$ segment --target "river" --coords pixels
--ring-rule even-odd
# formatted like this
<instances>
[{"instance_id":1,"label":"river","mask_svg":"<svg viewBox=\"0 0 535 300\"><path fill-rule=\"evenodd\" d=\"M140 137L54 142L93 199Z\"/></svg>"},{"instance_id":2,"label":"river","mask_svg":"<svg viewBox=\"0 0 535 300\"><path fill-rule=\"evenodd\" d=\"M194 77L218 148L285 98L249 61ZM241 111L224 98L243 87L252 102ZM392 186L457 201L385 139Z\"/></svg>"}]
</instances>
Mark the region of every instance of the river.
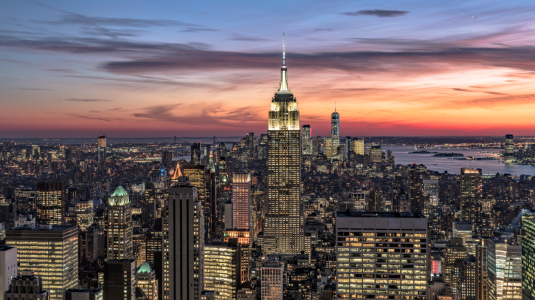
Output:
<instances>
[{"instance_id":1,"label":"river","mask_svg":"<svg viewBox=\"0 0 535 300\"><path fill-rule=\"evenodd\" d=\"M413 163L425 165L429 169L435 171L442 172L446 171L452 174L460 174L461 167L466 167L476 169L481 168L484 174L494 174L498 173L502 174L507 173L515 176L524 175L535 175L535 166L508 164L502 163L498 160L458 160L451 157L434 157L433 154L409 154L414 151L414 147L408 146L395 146L383 145L382 150L391 150L395 158L396 164L407 165ZM494 156L490 153L482 153L482 151L497 152L501 150L495 149L456 149L452 148L444 149L434 149L418 149L419 151L424 150L431 152L448 152L461 153L465 156L480 157L489 157Z\"/></svg>"}]
</instances>

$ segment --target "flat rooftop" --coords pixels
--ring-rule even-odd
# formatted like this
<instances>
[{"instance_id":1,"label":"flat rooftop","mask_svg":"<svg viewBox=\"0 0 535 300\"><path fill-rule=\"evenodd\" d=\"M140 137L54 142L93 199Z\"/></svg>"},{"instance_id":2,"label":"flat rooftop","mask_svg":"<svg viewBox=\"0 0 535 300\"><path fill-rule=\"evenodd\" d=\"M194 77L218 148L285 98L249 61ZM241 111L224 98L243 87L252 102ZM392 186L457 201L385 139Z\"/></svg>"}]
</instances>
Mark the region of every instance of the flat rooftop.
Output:
<instances>
[{"instance_id":1,"label":"flat rooftop","mask_svg":"<svg viewBox=\"0 0 535 300\"><path fill-rule=\"evenodd\" d=\"M34 229L33 229L27 225L23 225L21 226L20 226L9 229L11 231L15 230L22 231L62 231L70 229L74 227L76 226L64 225L53 225L50 229L50 227L45 225L45 226L36 225Z\"/></svg>"},{"instance_id":2,"label":"flat rooftop","mask_svg":"<svg viewBox=\"0 0 535 300\"><path fill-rule=\"evenodd\" d=\"M407 212L400 213L398 212L337 212L337 217L350 217L373 218L426 218L423 214L419 213L415 214Z\"/></svg>"}]
</instances>

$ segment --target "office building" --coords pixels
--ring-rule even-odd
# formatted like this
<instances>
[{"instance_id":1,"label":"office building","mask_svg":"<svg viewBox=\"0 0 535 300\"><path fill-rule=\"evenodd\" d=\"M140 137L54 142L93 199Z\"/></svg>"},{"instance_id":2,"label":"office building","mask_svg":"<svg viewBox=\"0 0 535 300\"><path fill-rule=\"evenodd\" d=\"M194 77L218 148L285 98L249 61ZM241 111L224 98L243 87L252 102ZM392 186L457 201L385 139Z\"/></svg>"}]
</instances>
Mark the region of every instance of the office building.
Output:
<instances>
[{"instance_id":1,"label":"office building","mask_svg":"<svg viewBox=\"0 0 535 300\"><path fill-rule=\"evenodd\" d=\"M265 255L276 253L281 254L298 254L304 249L303 240L303 222L302 209L300 200L301 196L300 182L301 178L301 151L299 117L299 113L296 99L288 87L287 70L284 48L283 51L283 63L281 69L281 78L278 90L272 99L269 115L268 138L268 158L267 162L268 176L268 210L265 217L264 240Z\"/></svg>"},{"instance_id":2,"label":"office building","mask_svg":"<svg viewBox=\"0 0 535 300\"><path fill-rule=\"evenodd\" d=\"M369 158L371 162L376 163L381 163L384 161L383 156L383 154L381 146L373 146L367 150L369 150Z\"/></svg>"},{"instance_id":3,"label":"office building","mask_svg":"<svg viewBox=\"0 0 535 300\"><path fill-rule=\"evenodd\" d=\"M459 274L459 265L456 264L458 260L464 260L468 257L467 249L464 245L463 238L451 238L448 245L443 252L442 263L442 273L444 277L444 281L450 284L455 295L457 292L457 285Z\"/></svg>"},{"instance_id":4,"label":"office building","mask_svg":"<svg viewBox=\"0 0 535 300\"><path fill-rule=\"evenodd\" d=\"M245 282L243 283L242 283L238 290L237 295L237 300L257 300L257 293L256 286L250 282Z\"/></svg>"},{"instance_id":5,"label":"office building","mask_svg":"<svg viewBox=\"0 0 535 300\"><path fill-rule=\"evenodd\" d=\"M228 243L232 239L237 239L238 265L238 283L240 284L246 282L250 280L249 275L250 270L251 250L251 244L252 240L250 234L250 230L246 229L235 229L224 231L222 241Z\"/></svg>"},{"instance_id":6,"label":"office building","mask_svg":"<svg viewBox=\"0 0 535 300\"><path fill-rule=\"evenodd\" d=\"M203 269L204 277L204 289L207 290L214 291L215 297L216 300L236 299L237 295L238 279L238 256L237 239L229 239L229 243L221 242L213 242L204 246L204 265Z\"/></svg>"},{"instance_id":7,"label":"office building","mask_svg":"<svg viewBox=\"0 0 535 300\"><path fill-rule=\"evenodd\" d=\"M251 173L237 173L233 175L232 190L232 212L233 210L232 219L233 219L232 224L233 228L238 229L244 229L249 230L251 226L251 219L252 213L251 209L252 205L251 186Z\"/></svg>"},{"instance_id":8,"label":"office building","mask_svg":"<svg viewBox=\"0 0 535 300\"><path fill-rule=\"evenodd\" d=\"M114 300L118 299L125 300L135 300L136 272L135 261L132 259L125 259L123 260L109 260L104 262L104 275L103 296L104 300Z\"/></svg>"},{"instance_id":9,"label":"office building","mask_svg":"<svg viewBox=\"0 0 535 300\"><path fill-rule=\"evenodd\" d=\"M7 230L6 239L6 244L17 248L18 262L18 270L32 270L36 276L41 276L43 289L48 290L51 300L63 299L65 290L78 286L78 230L77 226L41 225L34 228L25 225Z\"/></svg>"},{"instance_id":10,"label":"office building","mask_svg":"<svg viewBox=\"0 0 535 300\"><path fill-rule=\"evenodd\" d=\"M17 248L12 247L7 245L0 245L0 300L4 300L4 293L8 290L12 280L14 278L17 276Z\"/></svg>"},{"instance_id":11,"label":"office building","mask_svg":"<svg viewBox=\"0 0 535 300\"><path fill-rule=\"evenodd\" d=\"M458 260L456 263L458 264L459 274L456 285L457 287L457 299L470 300L477 300L477 293L476 293L478 281L478 274L477 263L475 257L470 255L464 260Z\"/></svg>"},{"instance_id":12,"label":"office building","mask_svg":"<svg viewBox=\"0 0 535 300\"><path fill-rule=\"evenodd\" d=\"M42 280L42 276L38 277L34 276L34 272L30 270L22 270L20 275L12 279L7 292L3 293L3 297L7 300L47 300L55 298L50 298L50 295L48 291L44 289L44 285ZM56 299L62 299L61 297Z\"/></svg>"},{"instance_id":13,"label":"office building","mask_svg":"<svg viewBox=\"0 0 535 300\"><path fill-rule=\"evenodd\" d=\"M64 183L37 183L36 204L37 207L36 222L39 225L65 225L65 198Z\"/></svg>"},{"instance_id":14,"label":"office building","mask_svg":"<svg viewBox=\"0 0 535 300\"><path fill-rule=\"evenodd\" d=\"M302 141L302 154L305 155L311 155L312 153L312 147L311 130L310 125L303 125L302 128L302 133L301 137Z\"/></svg>"},{"instance_id":15,"label":"office building","mask_svg":"<svg viewBox=\"0 0 535 300\"><path fill-rule=\"evenodd\" d=\"M358 155L364 155L365 153L365 145L364 138L355 138L352 140L351 147L351 151Z\"/></svg>"},{"instance_id":16,"label":"office building","mask_svg":"<svg viewBox=\"0 0 535 300\"><path fill-rule=\"evenodd\" d=\"M476 262L477 266L476 273L477 271L476 300L488 300L488 249L487 245L489 240L483 240L481 244L477 245L476 250Z\"/></svg>"},{"instance_id":17,"label":"office building","mask_svg":"<svg viewBox=\"0 0 535 300\"><path fill-rule=\"evenodd\" d=\"M483 214L482 201L482 175L481 170L477 170L466 168L461 168L461 221L472 223L472 230L474 234L479 235L481 234L483 227L482 212Z\"/></svg>"},{"instance_id":18,"label":"office building","mask_svg":"<svg viewBox=\"0 0 535 300\"><path fill-rule=\"evenodd\" d=\"M200 165L201 157L201 143L199 142L197 142L193 144L192 145L190 149L191 149L191 164L196 165Z\"/></svg>"},{"instance_id":19,"label":"office building","mask_svg":"<svg viewBox=\"0 0 535 300\"><path fill-rule=\"evenodd\" d=\"M284 265L278 261L279 260L275 257L269 258L264 261L261 266L261 272L260 276L261 280L261 300L283 300L284 284L283 286L284 272Z\"/></svg>"},{"instance_id":20,"label":"office building","mask_svg":"<svg viewBox=\"0 0 535 300\"><path fill-rule=\"evenodd\" d=\"M506 163L511 163L515 162L514 151L514 139L512 134L507 134L505 137L505 144L504 159Z\"/></svg>"},{"instance_id":21,"label":"office building","mask_svg":"<svg viewBox=\"0 0 535 300\"><path fill-rule=\"evenodd\" d=\"M168 196L163 214L163 267L163 299L190 299L199 300L203 287L204 275L201 269L203 264L204 230L204 219L201 208L201 204L198 200L197 189L184 176L174 179L173 186L169 188Z\"/></svg>"},{"instance_id":22,"label":"office building","mask_svg":"<svg viewBox=\"0 0 535 300\"><path fill-rule=\"evenodd\" d=\"M70 289L66 291L65 296L65 300L103 300L103 290L101 289Z\"/></svg>"},{"instance_id":23,"label":"office building","mask_svg":"<svg viewBox=\"0 0 535 300\"><path fill-rule=\"evenodd\" d=\"M94 220L94 218L93 201L87 201L81 200L76 202L76 224L79 226L80 230L85 230L93 224Z\"/></svg>"},{"instance_id":24,"label":"office building","mask_svg":"<svg viewBox=\"0 0 535 300\"><path fill-rule=\"evenodd\" d=\"M143 291L147 298L146 300L158 300L158 281L156 278L156 274L154 270L153 271L148 262L143 262L139 268L136 273L136 287L140 288Z\"/></svg>"},{"instance_id":25,"label":"office building","mask_svg":"<svg viewBox=\"0 0 535 300\"><path fill-rule=\"evenodd\" d=\"M389 295L398 296L404 299L415 299L422 300L426 299L428 264L427 239L428 222L423 214L374 212L358 212L344 213L338 212L336 218L336 275L337 299L356 298L380 298Z\"/></svg>"},{"instance_id":26,"label":"office building","mask_svg":"<svg viewBox=\"0 0 535 300\"><path fill-rule=\"evenodd\" d=\"M133 259L133 234L132 211L131 204L127 193L120 185L111 195L108 201L107 224L107 259L112 260Z\"/></svg>"},{"instance_id":27,"label":"office building","mask_svg":"<svg viewBox=\"0 0 535 300\"><path fill-rule=\"evenodd\" d=\"M521 245L512 240L508 240L504 238L494 239L489 241L488 248L488 300L522 299L522 252Z\"/></svg>"},{"instance_id":28,"label":"office building","mask_svg":"<svg viewBox=\"0 0 535 300\"><path fill-rule=\"evenodd\" d=\"M522 210L522 238L521 242L522 250L522 278L523 300L530 300L535 299L535 244L532 242L535 241L535 210Z\"/></svg>"},{"instance_id":29,"label":"office building","mask_svg":"<svg viewBox=\"0 0 535 300\"><path fill-rule=\"evenodd\" d=\"M182 168L182 172L183 176L187 176L192 186L196 187L198 200L201 204L201 208L203 213L204 219L204 223L205 229L210 229L212 225L212 217L211 219L212 211L216 203L211 201L213 200L208 192L207 188L209 187L210 177L210 173L205 170L205 165L184 165ZM211 230L206 230L204 239L211 240Z\"/></svg>"}]
</instances>

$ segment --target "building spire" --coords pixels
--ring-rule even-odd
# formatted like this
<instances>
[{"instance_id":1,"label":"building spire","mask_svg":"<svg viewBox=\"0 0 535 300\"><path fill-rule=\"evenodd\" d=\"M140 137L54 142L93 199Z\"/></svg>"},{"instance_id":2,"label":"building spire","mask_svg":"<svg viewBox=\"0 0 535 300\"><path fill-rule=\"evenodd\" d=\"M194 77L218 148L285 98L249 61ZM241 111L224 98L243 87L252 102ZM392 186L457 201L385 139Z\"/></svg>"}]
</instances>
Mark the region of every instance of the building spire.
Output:
<instances>
[{"instance_id":1,"label":"building spire","mask_svg":"<svg viewBox=\"0 0 535 300\"><path fill-rule=\"evenodd\" d=\"M335 113L336 111L336 98L335 100Z\"/></svg>"},{"instance_id":2,"label":"building spire","mask_svg":"<svg viewBox=\"0 0 535 300\"><path fill-rule=\"evenodd\" d=\"M290 90L288 85L287 72L286 62L285 55L285 33L283 30L283 61L281 69L281 78L279 86L278 93L290 93Z\"/></svg>"},{"instance_id":3,"label":"building spire","mask_svg":"<svg viewBox=\"0 0 535 300\"><path fill-rule=\"evenodd\" d=\"M286 64L285 55L285 33L283 30L283 66L287 65Z\"/></svg>"}]
</instances>

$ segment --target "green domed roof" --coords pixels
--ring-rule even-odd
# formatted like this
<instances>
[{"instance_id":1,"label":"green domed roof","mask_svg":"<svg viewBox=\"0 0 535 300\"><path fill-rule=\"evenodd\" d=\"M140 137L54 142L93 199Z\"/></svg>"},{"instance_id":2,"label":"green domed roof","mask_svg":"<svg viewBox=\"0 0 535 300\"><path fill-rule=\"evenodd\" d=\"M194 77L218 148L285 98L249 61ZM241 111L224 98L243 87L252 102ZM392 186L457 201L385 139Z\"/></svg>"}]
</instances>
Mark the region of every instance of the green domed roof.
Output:
<instances>
[{"instance_id":1,"label":"green domed roof","mask_svg":"<svg viewBox=\"0 0 535 300\"><path fill-rule=\"evenodd\" d=\"M139 273L151 273L152 271L152 270L148 262L143 262L142 264L137 271Z\"/></svg>"},{"instance_id":2,"label":"green domed roof","mask_svg":"<svg viewBox=\"0 0 535 300\"><path fill-rule=\"evenodd\" d=\"M122 186L119 186L112 194L109 199L108 201L110 206L120 206L125 205L130 203L128 194L127 193Z\"/></svg>"}]
</instances>

